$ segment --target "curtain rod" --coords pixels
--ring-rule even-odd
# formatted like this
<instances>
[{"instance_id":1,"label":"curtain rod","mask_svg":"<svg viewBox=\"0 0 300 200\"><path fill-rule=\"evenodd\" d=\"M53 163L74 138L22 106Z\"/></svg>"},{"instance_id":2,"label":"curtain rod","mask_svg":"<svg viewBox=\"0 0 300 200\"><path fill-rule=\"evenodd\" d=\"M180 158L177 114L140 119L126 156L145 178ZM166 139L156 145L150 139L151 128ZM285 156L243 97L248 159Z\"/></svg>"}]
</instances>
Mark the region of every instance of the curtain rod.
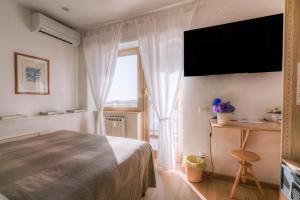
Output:
<instances>
[{"instance_id":1,"label":"curtain rod","mask_svg":"<svg viewBox=\"0 0 300 200\"><path fill-rule=\"evenodd\" d=\"M83 32L86 33L90 31L96 30L102 27L109 25L121 23L129 23L129 22L134 20L140 17L141 17L152 14L158 12L166 10L177 7L187 4L195 2L199 0L186 0L181 2L175 3L170 5L155 9L151 10L135 16L126 18L127 19L118 20L114 20L106 22L98 26L97 28L85 31Z\"/></svg>"}]
</instances>

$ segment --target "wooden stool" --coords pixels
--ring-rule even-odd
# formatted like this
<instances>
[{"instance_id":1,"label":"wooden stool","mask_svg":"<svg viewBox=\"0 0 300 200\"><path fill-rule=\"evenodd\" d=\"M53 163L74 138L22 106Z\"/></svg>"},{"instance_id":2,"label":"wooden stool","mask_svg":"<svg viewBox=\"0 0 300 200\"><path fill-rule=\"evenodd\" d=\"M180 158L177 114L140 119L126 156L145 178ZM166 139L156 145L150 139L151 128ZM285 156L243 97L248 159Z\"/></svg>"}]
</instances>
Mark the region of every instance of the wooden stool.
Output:
<instances>
[{"instance_id":1,"label":"wooden stool","mask_svg":"<svg viewBox=\"0 0 300 200\"><path fill-rule=\"evenodd\" d=\"M256 184L260 192L264 199L266 199L265 195L261 186L252 167L252 164L249 162L255 162L260 160L260 156L252 152L240 149L239 149L231 151L231 154L233 157L239 160L239 168L237 172L236 176L231 192L230 197L233 198L235 192L238 185L240 181L241 178L245 184L246 182L246 180L250 180L255 181Z\"/></svg>"}]
</instances>

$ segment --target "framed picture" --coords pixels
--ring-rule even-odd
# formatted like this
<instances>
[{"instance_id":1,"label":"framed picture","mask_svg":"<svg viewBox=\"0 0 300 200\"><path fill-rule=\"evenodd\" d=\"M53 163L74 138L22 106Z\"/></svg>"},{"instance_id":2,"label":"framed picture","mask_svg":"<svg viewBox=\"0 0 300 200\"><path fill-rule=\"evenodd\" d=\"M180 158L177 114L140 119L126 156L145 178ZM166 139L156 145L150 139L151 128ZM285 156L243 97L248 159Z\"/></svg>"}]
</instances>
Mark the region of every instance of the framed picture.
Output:
<instances>
[{"instance_id":1,"label":"framed picture","mask_svg":"<svg viewBox=\"0 0 300 200\"><path fill-rule=\"evenodd\" d=\"M46 95L50 94L50 83L49 76L50 78L49 70L50 66L49 65L49 60L32 56L27 55L18 53L15 53L15 93L18 94L31 94Z\"/></svg>"}]
</instances>

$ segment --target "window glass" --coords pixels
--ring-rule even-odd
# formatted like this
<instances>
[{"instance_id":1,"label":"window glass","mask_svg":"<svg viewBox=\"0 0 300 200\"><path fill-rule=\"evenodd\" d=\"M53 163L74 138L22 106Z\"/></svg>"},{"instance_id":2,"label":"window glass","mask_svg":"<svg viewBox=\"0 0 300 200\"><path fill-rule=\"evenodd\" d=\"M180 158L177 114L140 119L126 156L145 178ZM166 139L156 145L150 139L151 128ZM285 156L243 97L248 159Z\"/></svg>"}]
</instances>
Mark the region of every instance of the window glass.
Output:
<instances>
[{"instance_id":1,"label":"window glass","mask_svg":"<svg viewBox=\"0 0 300 200\"><path fill-rule=\"evenodd\" d=\"M138 72L138 54L133 54L131 55L119 56L117 60L116 65L115 74L112 82L111 89L107 98L106 107L117 107L136 108L138 107L139 85L138 86L139 81Z\"/></svg>"}]
</instances>

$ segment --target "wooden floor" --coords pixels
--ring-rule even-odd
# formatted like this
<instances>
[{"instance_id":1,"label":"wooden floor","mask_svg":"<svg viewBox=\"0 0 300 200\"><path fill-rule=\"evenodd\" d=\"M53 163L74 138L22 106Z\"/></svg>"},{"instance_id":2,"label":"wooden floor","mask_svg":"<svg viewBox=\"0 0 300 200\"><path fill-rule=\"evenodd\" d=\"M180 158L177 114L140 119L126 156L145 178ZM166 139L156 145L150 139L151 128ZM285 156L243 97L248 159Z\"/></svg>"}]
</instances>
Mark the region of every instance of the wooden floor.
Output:
<instances>
[{"instance_id":1,"label":"wooden floor","mask_svg":"<svg viewBox=\"0 0 300 200\"><path fill-rule=\"evenodd\" d=\"M226 181L213 178L205 178L203 182L201 183L193 184L193 188L194 187L204 196L209 200L226 200L231 198L229 197L232 186L233 183L229 181ZM257 188L255 186L249 185L240 184L237 189L235 197L237 197L234 199L243 200L258 200L263 199L260 195ZM269 189L264 188L264 191L268 200L278 200L279 198L279 190Z\"/></svg>"},{"instance_id":2,"label":"wooden floor","mask_svg":"<svg viewBox=\"0 0 300 200\"><path fill-rule=\"evenodd\" d=\"M146 193L146 195L141 199L144 200L195 200L204 199L202 198L201 197L201 193L200 195L195 192L191 186L186 182L185 181L177 171L168 171L160 170L156 167L156 179L157 187L155 188L149 188Z\"/></svg>"},{"instance_id":3,"label":"wooden floor","mask_svg":"<svg viewBox=\"0 0 300 200\"><path fill-rule=\"evenodd\" d=\"M171 171L166 171L160 170L156 167L157 188L151 188L147 190L145 197L143 197L143 200L197 200L201 199L214 200L227 200L231 198L229 196L232 185L232 182L228 181L221 180L213 178L205 178L202 183L192 184L187 181L184 175L181 171L177 170ZM258 200L262 199L260 196L256 187L247 185L240 185L237 190L236 195L236 199L241 200ZM276 190L268 189L264 189L268 200L279 200L279 192Z\"/></svg>"}]
</instances>

